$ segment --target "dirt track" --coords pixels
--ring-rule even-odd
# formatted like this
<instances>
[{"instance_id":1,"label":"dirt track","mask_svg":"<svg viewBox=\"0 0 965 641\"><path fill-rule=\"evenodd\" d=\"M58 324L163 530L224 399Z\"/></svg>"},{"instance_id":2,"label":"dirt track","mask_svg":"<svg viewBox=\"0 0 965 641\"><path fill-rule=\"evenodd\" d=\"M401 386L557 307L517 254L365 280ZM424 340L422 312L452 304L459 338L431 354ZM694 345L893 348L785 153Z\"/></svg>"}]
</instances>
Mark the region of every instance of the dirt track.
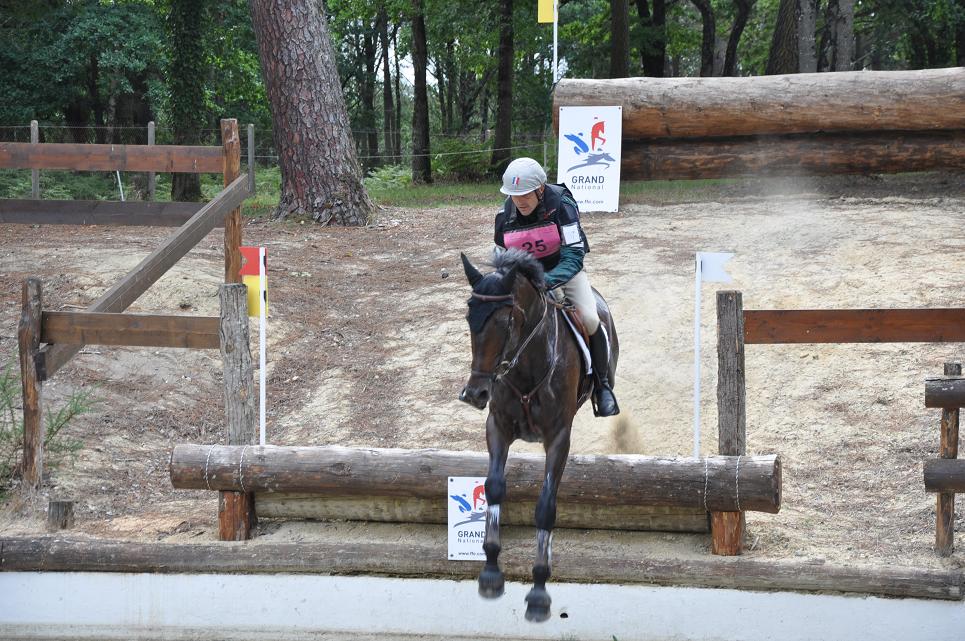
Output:
<instances>
[{"instance_id":1,"label":"dirt track","mask_svg":"<svg viewBox=\"0 0 965 641\"><path fill-rule=\"evenodd\" d=\"M659 191L611 215L589 214L583 220L593 251L586 260L593 284L609 298L623 345L616 385L624 421L595 419L586 407L577 418L572 451L689 455L692 447L693 252L735 251L730 269L747 308L948 307L963 305L965 180L960 174L790 181L754 181L721 187ZM457 257L464 250L478 262L489 254L493 210L485 208L387 210L368 229L327 229L307 224L254 221L245 228L245 243L268 245L271 300L269 342L269 442L280 444L336 444L485 450L482 414L454 400L469 368L468 332L463 316L467 290ZM962 567L963 552L941 561L932 552L935 498L922 490L921 463L938 452L938 412L923 408L923 378L941 373L943 361L964 358L962 345L752 346L747 351L748 453L779 453L784 461L784 506L779 515L748 514L749 556L798 557L936 567ZM221 442L220 357L215 353L89 347L43 389L48 407L77 386L95 386L100 405L68 429L86 443L76 460L52 470L47 495L77 499L77 530L94 535L143 539L215 539L216 499L203 493L171 491L167 477L168 450L175 442ZM148 253L168 231L136 228L0 226L0 358L14 362L21 280L40 275L49 309L85 306ZM130 310L215 315L221 270L221 234L216 230ZM716 452L714 288L703 286L702 453ZM15 494L0 511L0 535L41 531L45 497L24 504ZM656 552L670 555L705 554L705 538L661 535L654 537ZM268 536L311 540L313 525L269 530ZM518 444L514 450L535 451L535 446Z\"/></svg>"}]
</instances>

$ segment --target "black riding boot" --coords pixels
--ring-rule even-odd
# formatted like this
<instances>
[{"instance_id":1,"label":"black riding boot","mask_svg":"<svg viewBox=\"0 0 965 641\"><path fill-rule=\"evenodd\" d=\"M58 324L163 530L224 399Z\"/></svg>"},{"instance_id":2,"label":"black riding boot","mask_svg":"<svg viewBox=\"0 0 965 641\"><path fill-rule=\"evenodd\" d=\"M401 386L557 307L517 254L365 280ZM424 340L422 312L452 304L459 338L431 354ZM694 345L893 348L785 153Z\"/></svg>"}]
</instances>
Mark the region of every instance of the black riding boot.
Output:
<instances>
[{"instance_id":1,"label":"black riding boot","mask_svg":"<svg viewBox=\"0 0 965 641\"><path fill-rule=\"evenodd\" d=\"M608 351L604 331L600 328L591 336L589 343L594 373L594 383L595 387L593 397L594 415L603 417L617 415L620 411L610 383L608 379L609 372Z\"/></svg>"}]
</instances>

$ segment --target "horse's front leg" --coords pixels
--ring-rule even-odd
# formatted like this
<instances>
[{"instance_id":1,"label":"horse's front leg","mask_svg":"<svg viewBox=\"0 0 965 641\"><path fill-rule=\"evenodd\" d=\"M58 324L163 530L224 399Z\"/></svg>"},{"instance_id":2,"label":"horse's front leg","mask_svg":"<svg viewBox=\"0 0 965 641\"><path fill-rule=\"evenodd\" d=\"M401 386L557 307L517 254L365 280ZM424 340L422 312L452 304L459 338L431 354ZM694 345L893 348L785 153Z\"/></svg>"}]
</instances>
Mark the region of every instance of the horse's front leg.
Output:
<instances>
[{"instance_id":1,"label":"horse's front leg","mask_svg":"<svg viewBox=\"0 0 965 641\"><path fill-rule=\"evenodd\" d=\"M560 480L567 460L570 442L570 430L569 426L557 434L546 450L545 475L543 487L536 506L535 519L537 530L537 546L536 561L533 568L534 586L526 596L527 608L525 615L528 621L541 622L549 619L551 599L545 585L551 574L552 547L552 533L556 517L556 498Z\"/></svg>"},{"instance_id":2,"label":"horse's front leg","mask_svg":"<svg viewBox=\"0 0 965 641\"><path fill-rule=\"evenodd\" d=\"M506 493L505 467L511 440L497 427L491 413L487 420L487 444L489 455L489 467L485 487L487 506L487 517L483 549L486 555L486 561L478 580L480 595L486 598L498 598L504 593L504 577L497 560L501 550L499 522L500 518L500 507Z\"/></svg>"}]
</instances>

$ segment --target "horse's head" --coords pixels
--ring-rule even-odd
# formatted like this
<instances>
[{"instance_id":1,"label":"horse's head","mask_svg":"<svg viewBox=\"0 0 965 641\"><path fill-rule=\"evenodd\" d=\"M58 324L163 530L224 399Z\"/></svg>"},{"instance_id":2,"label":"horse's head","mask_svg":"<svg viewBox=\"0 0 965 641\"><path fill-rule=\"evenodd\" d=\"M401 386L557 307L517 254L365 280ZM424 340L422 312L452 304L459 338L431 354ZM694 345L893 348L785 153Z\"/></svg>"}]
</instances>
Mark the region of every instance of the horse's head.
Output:
<instances>
[{"instance_id":1,"label":"horse's head","mask_svg":"<svg viewBox=\"0 0 965 641\"><path fill-rule=\"evenodd\" d=\"M473 290L468 302L467 320L470 326L472 355L471 374L458 399L483 410L490 400L493 381L507 372L514 365L516 348L522 339L523 329L529 319L545 311L542 292L545 286L542 265L528 253L517 249L510 249L495 256L492 265L496 271L485 275L479 272L463 253L462 260L466 276Z\"/></svg>"}]
</instances>

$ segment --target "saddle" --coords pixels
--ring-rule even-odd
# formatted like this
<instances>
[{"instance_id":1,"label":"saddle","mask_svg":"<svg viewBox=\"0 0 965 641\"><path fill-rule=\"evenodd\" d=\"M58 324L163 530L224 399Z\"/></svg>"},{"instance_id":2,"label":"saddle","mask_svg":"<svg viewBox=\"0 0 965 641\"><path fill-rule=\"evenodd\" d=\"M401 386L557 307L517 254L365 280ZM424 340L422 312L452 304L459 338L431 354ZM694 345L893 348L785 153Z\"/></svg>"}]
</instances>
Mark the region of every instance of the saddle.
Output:
<instances>
[{"instance_id":1,"label":"saddle","mask_svg":"<svg viewBox=\"0 0 965 641\"><path fill-rule=\"evenodd\" d=\"M592 373L592 361L589 349L589 335L578 311L570 302L564 301L559 307L565 320L578 344L585 368L585 376L590 376Z\"/></svg>"}]
</instances>

